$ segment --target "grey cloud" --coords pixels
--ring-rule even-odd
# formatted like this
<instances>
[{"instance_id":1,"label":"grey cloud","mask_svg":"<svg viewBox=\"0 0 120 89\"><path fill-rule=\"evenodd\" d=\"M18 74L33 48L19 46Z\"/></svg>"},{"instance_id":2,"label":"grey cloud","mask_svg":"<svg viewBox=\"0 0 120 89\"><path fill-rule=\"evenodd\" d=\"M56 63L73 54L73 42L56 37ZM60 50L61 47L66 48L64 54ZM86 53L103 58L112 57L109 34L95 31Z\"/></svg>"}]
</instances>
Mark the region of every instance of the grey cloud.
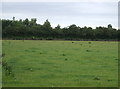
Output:
<instances>
[{"instance_id":1,"label":"grey cloud","mask_svg":"<svg viewBox=\"0 0 120 89\"><path fill-rule=\"evenodd\" d=\"M41 23L46 19L50 19L53 24L64 24L68 25L72 23L80 25L87 25L91 23L91 26L96 25L101 25L99 24L105 25L109 23L113 24L116 28L117 26L117 3L109 2L97 3L99 2L90 3L92 2L33 2L35 3L27 2L29 3L25 2L20 3L18 2L4 2L3 5L3 18L12 18L10 17L15 16L17 18L24 18L31 17L29 18L35 17L39 20L37 21Z\"/></svg>"}]
</instances>

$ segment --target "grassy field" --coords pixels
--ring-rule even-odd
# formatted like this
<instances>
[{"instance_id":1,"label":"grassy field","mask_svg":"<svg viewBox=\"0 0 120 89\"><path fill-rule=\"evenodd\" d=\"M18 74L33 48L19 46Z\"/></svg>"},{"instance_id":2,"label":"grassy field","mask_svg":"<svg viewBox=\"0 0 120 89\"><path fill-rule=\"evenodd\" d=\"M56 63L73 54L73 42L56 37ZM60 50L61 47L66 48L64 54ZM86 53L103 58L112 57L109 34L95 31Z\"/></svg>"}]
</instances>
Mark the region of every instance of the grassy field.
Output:
<instances>
[{"instance_id":1,"label":"grassy field","mask_svg":"<svg viewBox=\"0 0 120 89\"><path fill-rule=\"evenodd\" d=\"M14 86L20 87L18 86L24 87L22 86L28 87L26 86L33 87L109 87L113 87L117 86L118 78L118 44L117 42L99 41L50 41L30 40L24 40L26 41L18 40L19 41L13 40L3 40L3 52L4 54L3 61L7 61L8 65L12 67L12 71L11 75L6 75L4 68L3 71L3 87L16 87Z\"/></svg>"},{"instance_id":2,"label":"grassy field","mask_svg":"<svg viewBox=\"0 0 120 89\"><path fill-rule=\"evenodd\" d=\"M0 88L2 88L2 67L1 62L2 64L2 58L0 56ZM0 54L2 54L2 40L0 40Z\"/></svg>"}]
</instances>

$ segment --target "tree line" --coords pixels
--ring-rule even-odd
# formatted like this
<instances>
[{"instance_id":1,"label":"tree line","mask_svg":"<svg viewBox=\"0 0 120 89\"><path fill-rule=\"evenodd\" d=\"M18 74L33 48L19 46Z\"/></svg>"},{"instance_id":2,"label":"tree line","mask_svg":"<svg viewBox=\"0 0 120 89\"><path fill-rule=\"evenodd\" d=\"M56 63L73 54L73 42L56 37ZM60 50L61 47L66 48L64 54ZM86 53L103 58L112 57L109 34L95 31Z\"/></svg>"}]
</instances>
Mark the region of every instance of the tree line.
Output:
<instances>
[{"instance_id":1,"label":"tree line","mask_svg":"<svg viewBox=\"0 0 120 89\"><path fill-rule=\"evenodd\" d=\"M14 39L18 40L25 39L42 40L42 39L51 40L56 39L73 40L118 40L120 32L120 30L118 30L114 28L113 29L111 23L110 25L109 23L107 27L103 27L101 26L97 27L94 29L91 27L86 27L88 26L83 27L75 26L77 25L73 24L67 27L61 28L62 27L58 24L55 28L51 27L51 25L49 21L47 20L41 25L36 23L37 19L36 18L32 18L30 21L27 17L25 20L19 19L21 20L15 20L15 18L14 16L12 20L6 19L2 19L2 38L5 39Z\"/></svg>"}]
</instances>

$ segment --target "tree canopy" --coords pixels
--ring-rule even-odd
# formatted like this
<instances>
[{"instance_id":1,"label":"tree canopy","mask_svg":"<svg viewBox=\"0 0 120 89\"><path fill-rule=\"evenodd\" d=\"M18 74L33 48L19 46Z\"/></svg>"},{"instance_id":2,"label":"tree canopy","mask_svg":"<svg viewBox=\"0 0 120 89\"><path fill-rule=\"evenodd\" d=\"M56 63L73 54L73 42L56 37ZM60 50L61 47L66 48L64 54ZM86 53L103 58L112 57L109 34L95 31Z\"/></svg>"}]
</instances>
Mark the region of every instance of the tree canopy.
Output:
<instances>
[{"instance_id":1,"label":"tree canopy","mask_svg":"<svg viewBox=\"0 0 120 89\"><path fill-rule=\"evenodd\" d=\"M12 20L10 20L2 19L2 35L3 39L46 39L50 40L55 39L74 40L117 40L119 37L120 31L116 29L113 28L111 24L108 24L108 26L104 27L99 26L94 29L91 27L86 27L88 26L83 27L77 26L74 24L71 25L67 27L61 28L60 24L58 24L55 28L51 27L51 23L48 20L48 19L45 21L43 25L39 24L36 23L37 19L36 18L32 18L30 21L27 17L25 20L19 19L21 20L15 20L15 18L14 16Z\"/></svg>"}]
</instances>

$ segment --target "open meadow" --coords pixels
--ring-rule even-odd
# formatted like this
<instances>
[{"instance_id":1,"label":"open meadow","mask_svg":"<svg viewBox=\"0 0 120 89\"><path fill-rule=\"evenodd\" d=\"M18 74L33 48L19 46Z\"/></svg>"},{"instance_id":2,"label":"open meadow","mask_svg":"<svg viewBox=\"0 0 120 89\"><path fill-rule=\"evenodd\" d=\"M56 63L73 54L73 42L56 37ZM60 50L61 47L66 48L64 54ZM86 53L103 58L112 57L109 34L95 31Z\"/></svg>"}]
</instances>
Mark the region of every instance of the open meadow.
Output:
<instances>
[{"instance_id":1,"label":"open meadow","mask_svg":"<svg viewBox=\"0 0 120 89\"><path fill-rule=\"evenodd\" d=\"M2 48L3 52L2 51L3 61L3 87L28 87L26 86L33 87L117 87L118 83L118 42L114 41L57 41L49 40L51 41L39 40L3 40L3 44Z\"/></svg>"}]
</instances>

